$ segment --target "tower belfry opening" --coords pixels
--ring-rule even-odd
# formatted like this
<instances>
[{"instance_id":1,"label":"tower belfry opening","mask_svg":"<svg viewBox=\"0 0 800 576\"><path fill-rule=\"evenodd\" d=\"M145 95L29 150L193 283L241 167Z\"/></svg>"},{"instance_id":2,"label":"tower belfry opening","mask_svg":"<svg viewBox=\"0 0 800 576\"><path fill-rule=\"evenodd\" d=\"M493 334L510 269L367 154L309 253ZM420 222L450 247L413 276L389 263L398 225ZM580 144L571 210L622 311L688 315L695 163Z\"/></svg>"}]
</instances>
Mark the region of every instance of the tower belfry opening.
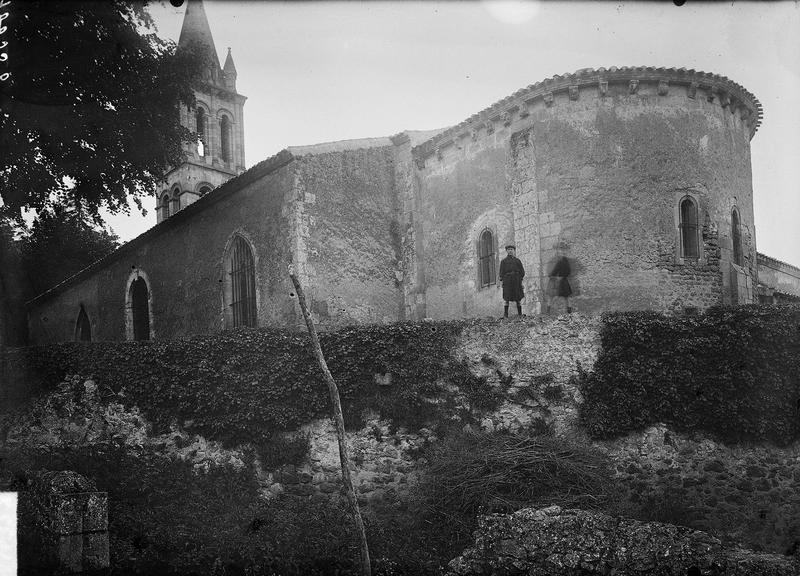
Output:
<instances>
[{"instance_id":1,"label":"tower belfry opening","mask_svg":"<svg viewBox=\"0 0 800 576\"><path fill-rule=\"evenodd\" d=\"M207 64L206 71L193 87L196 100L196 108L189 110L182 106L181 119L183 125L196 134L196 139L184 145L184 161L165 174L166 180L158 196L160 200L168 190L172 201L172 209L168 211L161 209L156 210L159 223L197 200L204 194L245 171L243 107L246 97L238 93L236 88L237 72L233 59L232 50L228 48L225 64L221 67L205 8L202 0L188 0L177 49L195 49L205 56Z\"/></svg>"}]
</instances>

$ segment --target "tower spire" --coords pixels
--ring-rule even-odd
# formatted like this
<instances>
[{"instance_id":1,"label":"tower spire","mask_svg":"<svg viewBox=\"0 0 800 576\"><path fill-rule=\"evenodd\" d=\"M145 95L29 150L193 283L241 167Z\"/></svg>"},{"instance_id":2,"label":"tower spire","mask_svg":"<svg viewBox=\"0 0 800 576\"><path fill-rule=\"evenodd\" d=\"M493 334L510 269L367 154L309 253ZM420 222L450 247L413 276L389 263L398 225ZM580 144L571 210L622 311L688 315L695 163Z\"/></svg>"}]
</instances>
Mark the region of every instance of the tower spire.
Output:
<instances>
[{"instance_id":1,"label":"tower spire","mask_svg":"<svg viewBox=\"0 0 800 576\"><path fill-rule=\"evenodd\" d=\"M209 62L219 70L220 66L218 55L214 43L202 0L188 0L178 44L179 47L186 47L192 45L199 45L209 60Z\"/></svg>"},{"instance_id":2,"label":"tower spire","mask_svg":"<svg viewBox=\"0 0 800 576\"><path fill-rule=\"evenodd\" d=\"M231 52L231 48L229 46L223 70L223 74L226 86L227 87L234 90L236 89L236 85L237 73Z\"/></svg>"}]
</instances>

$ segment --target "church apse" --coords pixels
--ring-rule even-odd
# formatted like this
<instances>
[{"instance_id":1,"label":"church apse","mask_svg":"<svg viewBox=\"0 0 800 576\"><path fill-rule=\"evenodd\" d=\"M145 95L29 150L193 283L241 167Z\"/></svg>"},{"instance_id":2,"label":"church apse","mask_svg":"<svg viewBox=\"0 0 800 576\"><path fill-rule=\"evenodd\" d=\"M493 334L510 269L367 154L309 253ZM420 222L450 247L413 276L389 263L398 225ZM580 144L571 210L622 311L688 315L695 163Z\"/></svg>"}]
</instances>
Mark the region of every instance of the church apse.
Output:
<instances>
[{"instance_id":1,"label":"church apse","mask_svg":"<svg viewBox=\"0 0 800 576\"><path fill-rule=\"evenodd\" d=\"M493 206L512 211L517 254L526 267L526 314L540 313L547 298L548 263L553 261L560 243L568 245L578 266L573 279L579 288L572 307L590 314L610 310L707 308L712 305L753 302L756 277L750 142L760 121L761 108L755 97L740 86L721 76L681 69L645 68L586 69L533 84L413 149L421 199L426 260L425 286L428 317L440 318L475 315L466 303L480 295L480 287L470 287L477 266L465 266L471 250L453 242L468 229L466 221ZM681 198L693 197L694 216L680 219ZM439 248L451 257L451 262L438 261L427 252ZM685 252L681 238L694 240L695 252Z\"/></svg>"}]
</instances>

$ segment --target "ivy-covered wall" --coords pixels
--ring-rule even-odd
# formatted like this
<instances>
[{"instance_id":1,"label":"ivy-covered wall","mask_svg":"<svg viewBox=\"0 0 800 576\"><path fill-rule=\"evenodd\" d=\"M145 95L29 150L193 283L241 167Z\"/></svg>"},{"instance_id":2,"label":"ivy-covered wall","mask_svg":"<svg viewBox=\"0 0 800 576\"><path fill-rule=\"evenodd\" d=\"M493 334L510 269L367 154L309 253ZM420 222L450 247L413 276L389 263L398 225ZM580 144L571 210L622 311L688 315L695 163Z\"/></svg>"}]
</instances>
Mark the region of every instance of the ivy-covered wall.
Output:
<instances>
[{"instance_id":1,"label":"ivy-covered wall","mask_svg":"<svg viewBox=\"0 0 800 576\"><path fill-rule=\"evenodd\" d=\"M668 316L652 313L629 313L592 317L576 314L519 321L424 322L350 328L323 334L323 348L342 393L356 487L362 504L402 504L406 491L429 467L427 448L456 429L488 432L552 434L589 443L605 454L616 482L618 513L691 526L714 532L725 540L781 554L800 539L800 500L794 487L800 479L800 440L797 436L798 360L800 349L800 308L752 307L717 309L698 316ZM19 350L4 357L9 367L24 366L42 391L58 383L65 372L91 374L101 389L110 388L128 408L137 405L143 418L155 423L157 435L176 428L229 446L248 441L259 456L258 479L263 495L308 497L340 494L337 450L328 424L328 395L303 333L247 330L170 342L73 344Z\"/></svg>"},{"instance_id":2,"label":"ivy-covered wall","mask_svg":"<svg viewBox=\"0 0 800 576\"><path fill-rule=\"evenodd\" d=\"M50 390L68 374L91 375L98 384L120 393L128 405L138 405L152 422L165 428L174 420L211 439L229 442L257 442L329 414L327 389L304 333L245 329L181 340L144 342L68 343L23 349L7 356L9 373L5 376L7 383L25 379L33 390ZM456 356L458 337L465 323L405 323L344 329L320 336L327 361L339 387L347 424L358 427L366 410L371 410L400 425L418 426L435 419L438 413L454 405L445 401L444 387L451 386L485 403L492 402L492 390L483 379L472 374L465 362Z\"/></svg>"},{"instance_id":3,"label":"ivy-covered wall","mask_svg":"<svg viewBox=\"0 0 800 576\"><path fill-rule=\"evenodd\" d=\"M649 312L609 314L605 316L600 336L602 351L593 370L580 376L580 386L584 401L581 410L582 425L593 438L611 438L661 422L676 430L709 432L728 442L766 441L783 446L800 439L800 307L751 306L732 308L716 308L697 316L670 316Z\"/></svg>"}]
</instances>

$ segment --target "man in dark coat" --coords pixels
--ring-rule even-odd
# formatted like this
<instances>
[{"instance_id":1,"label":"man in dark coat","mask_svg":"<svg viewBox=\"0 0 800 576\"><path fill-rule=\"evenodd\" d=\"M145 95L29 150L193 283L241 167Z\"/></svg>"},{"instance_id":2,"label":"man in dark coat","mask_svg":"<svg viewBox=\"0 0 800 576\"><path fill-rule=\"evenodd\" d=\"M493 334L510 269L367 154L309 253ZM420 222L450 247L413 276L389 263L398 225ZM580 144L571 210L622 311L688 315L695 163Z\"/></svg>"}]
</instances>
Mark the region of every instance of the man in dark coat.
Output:
<instances>
[{"instance_id":1,"label":"man in dark coat","mask_svg":"<svg viewBox=\"0 0 800 576\"><path fill-rule=\"evenodd\" d=\"M522 282L525 274L524 268L521 261L515 255L515 245L506 245L507 256L500 262L499 277L503 287L504 313L504 318L508 317L509 302L512 301L516 302L518 312L518 316L522 317L522 307L520 302L524 297Z\"/></svg>"}]
</instances>

